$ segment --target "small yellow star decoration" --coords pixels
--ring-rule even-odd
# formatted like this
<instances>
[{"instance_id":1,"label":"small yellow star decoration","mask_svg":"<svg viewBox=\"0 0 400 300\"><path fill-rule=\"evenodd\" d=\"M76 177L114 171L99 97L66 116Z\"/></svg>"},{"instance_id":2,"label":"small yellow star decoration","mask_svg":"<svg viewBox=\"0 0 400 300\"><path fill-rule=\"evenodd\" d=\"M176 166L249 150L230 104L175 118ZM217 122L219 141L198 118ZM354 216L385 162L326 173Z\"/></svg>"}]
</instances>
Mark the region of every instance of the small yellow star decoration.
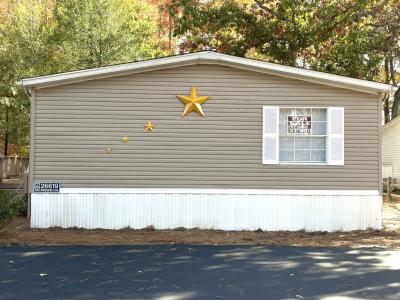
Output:
<instances>
[{"instance_id":1,"label":"small yellow star decoration","mask_svg":"<svg viewBox=\"0 0 400 300\"><path fill-rule=\"evenodd\" d=\"M185 106L184 110L182 114L182 117L184 117L190 113L190 112L194 111L204 117L204 113L202 109L201 104L205 103L210 97L208 96L202 96L198 97L197 94L195 86L193 85L191 89L190 94L189 96L178 95L176 96Z\"/></svg>"},{"instance_id":2,"label":"small yellow star decoration","mask_svg":"<svg viewBox=\"0 0 400 300\"><path fill-rule=\"evenodd\" d=\"M112 148L111 147L107 147L105 150L107 154L111 154L112 152Z\"/></svg>"},{"instance_id":3,"label":"small yellow star decoration","mask_svg":"<svg viewBox=\"0 0 400 300\"><path fill-rule=\"evenodd\" d=\"M128 136L125 136L121 137L121 139L122 143L126 144L126 142L127 144L129 139Z\"/></svg>"},{"instance_id":4,"label":"small yellow star decoration","mask_svg":"<svg viewBox=\"0 0 400 300\"><path fill-rule=\"evenodd\" d=\"M152 123L150 122L152 121L148 121L144 126L145 132L151 131L152 133L154 130L155 125Z\"/></svg>"}]
</instances>

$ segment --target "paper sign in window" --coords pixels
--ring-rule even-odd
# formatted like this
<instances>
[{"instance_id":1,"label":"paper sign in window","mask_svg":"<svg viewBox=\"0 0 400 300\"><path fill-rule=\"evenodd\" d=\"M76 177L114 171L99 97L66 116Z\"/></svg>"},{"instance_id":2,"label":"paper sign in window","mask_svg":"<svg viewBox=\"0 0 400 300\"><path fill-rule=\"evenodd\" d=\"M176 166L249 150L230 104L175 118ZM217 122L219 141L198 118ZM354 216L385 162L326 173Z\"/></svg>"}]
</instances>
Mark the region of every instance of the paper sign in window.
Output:
<instances>
[{"instance_id":1,"label":"paper sign in window","mask_svg":"<svg viewBox=\"0 0 400 300\"><path fill-rule=\"evenodd\" d=\"M311 116L290 116L292 115L288 116L287 129L287 133L290 134L311 134L312 123L311 120Z\"/></svg>"}]
</instances>

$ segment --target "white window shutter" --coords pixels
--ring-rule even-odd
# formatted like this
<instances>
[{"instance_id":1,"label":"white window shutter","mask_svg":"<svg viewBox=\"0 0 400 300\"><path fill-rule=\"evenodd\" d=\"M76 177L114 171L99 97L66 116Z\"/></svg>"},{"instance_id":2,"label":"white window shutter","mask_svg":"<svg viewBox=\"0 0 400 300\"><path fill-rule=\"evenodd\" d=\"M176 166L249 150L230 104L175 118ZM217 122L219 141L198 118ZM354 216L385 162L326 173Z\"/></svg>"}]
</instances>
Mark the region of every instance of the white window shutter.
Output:
<instances>
[{"instance_id":1,"label":"white window shutter","mask_svg":"<svg viewBox=\"0 0 400 300\"><path fill-rule=\"evenodd\" d=\"M327 145L328 149L328 165L344 165L344 107L329 107L328 110L328 141Z\"/></svg>"},{"instance_id":2,"label":"white window shutter","mask_svg":"<svg viewBox=\"0 0 400 300\"><path fill-rule=\"evenodd\" d=\"M262 154L262 164L279 164L279 107L265 106L263 108L263 131Z\"/></svg>"}]
</instances>

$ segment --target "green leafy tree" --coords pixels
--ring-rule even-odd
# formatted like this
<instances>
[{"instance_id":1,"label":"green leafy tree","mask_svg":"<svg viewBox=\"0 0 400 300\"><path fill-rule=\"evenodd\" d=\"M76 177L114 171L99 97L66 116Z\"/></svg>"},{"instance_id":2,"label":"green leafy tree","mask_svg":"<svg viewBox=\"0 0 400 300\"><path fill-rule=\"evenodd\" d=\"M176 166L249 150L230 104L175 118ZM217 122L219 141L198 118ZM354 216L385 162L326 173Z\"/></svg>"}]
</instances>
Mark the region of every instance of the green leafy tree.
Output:
<instances>
[{"instance_id":1,"label":"green leafy tree","mask_svg":"<svg viewBox=\"0 0 400 300\"><path fill-rule=\"evenodd\" d=\"M32 76L43 73L48 73L51 69L48 62L51 55L51 50L48 46L48 38L54 28L51 17L52 1L29 1L25 0L15 1L3 1L2 4L0 31L0 131L1 143L3 147L3 155L9 155L8 149L8 145L13 145L16 154L26 155L29 141L29 101L24 91L20 88L16 86L16 82L19 78Z\"/></svg>"},{"instance_id":2,"label":"green leafy tree","mask_svg":"<svg viewBox=\"0 0 400 300\"><path fill-rule=\"evenodd\" d=\"M226 53L243 56L253 49L257 54L265 57L272 61L294 66L306 66L318 51L332 39L342 32L346 26L350 26L365 7L368 0L327 1L311 0L253 1L241 1L229 0L225 1L213 0L209 1L191 0L173 0L170 8L175 20L175 34L183 39L181 46L183 51L200 50L210 48ZM180 14L174 12L179 8Z\"/></svg>"},{"instance_id":3,"label":"green leafy tree","mask_svg":"<svg viewBox=\"0 0 400 300\"><path fill-rule=\"evenodd\" d=\"M54 44L59 45L54 55L54 62L59 70L71 70L79 68L85 68L98 67L118 63L122 63L138 59L149 58L161 54L157 47L156 32L156 22L153 15L157 13L154 8L142 1L114 0L83 1L78 0L59 0L55 9L55 16L58 26L52 38Z\"/></svg>"},{"instance_id":4,"label":"green leafy tree","mask_svg":"<svg viewBox=\"0 0 400 300\"><path fill-rule=\"evenodd\" d=\"M26 95L22 94L20 89L13 91L17 92L10 97L0 97L0 116L2 120L0 127L1 136L3 143L3 155L6 156L10 154L16 154L22 156L27 156L28 152L27 146L29 143L29 103L26 99ZM9 152L9 148L10 144L13 145L12 153Z\"/></svg>"},{"instance_id":5,"label":"green leafy tree","mask_svg":"<svg viewBox=\"0 0 400 300\"><path fill-rule=\"evenodd\" d=\"M398 83L396 65L400 60L400 2L397 0L375 0L368 3L368 4L360 14L360 18L352 26L347 29L345 34L333 41L334 43L325 53L315 58L315 68L329 71L333 70L337 73L349 76L372 80L379 80L393 85L397 87ZM383 103L385 122L388 122L400 113L400 92L398 91L394 96L392 110L392 114L390 114L390 95L384 95Z\"/></svg>"},{"instance_id":6,"label":"green leafy tree","mask_svg":"<svg viewBox=\"0 0 400 300\"><path fill-rule=\"evenodd\" d=\"M182 52L211 49L230 54L251 57L294 66L298 66L368 80L381 80L397 86L396 62L399 63L400 31L400 2L396 0L261 0L248 1L230 0L225 1L217 0L204 1L198 0L173 0L170 6L170 14L174 19L176 36L181 40L180 47ZM393 99L392 117L397 116L400 112L400 90ZM384 97L385 118L386 122L390 120L389 94Z\"/></svg>"},{"instance_id":7,"label":"green leafy tree","mask_svg":"<svg viewBox=\"0 0 400 300\"><path fill-rule=\"evenodd\" d=\"M157 21L157 37L158 47L166 54L175 54L176 46L176 39L173 35L174 26L173 19L169 13L169 5L171 4L171 0L147 0L151 5L156 8L158 14L156 19Z\"/></svg>"},{"instance_id":8,"label":"green leafy tree","mask_svg":"<svg viewBox=\"0 0 400 300\"><path fill-rule=\"evenodd\" d=\"M392 84L397 88L399 84L398 72L395 66L399 67L400 59L400 1L396 0L378 0L372 8L371 26L374 30L375 50L383 54L385 58L384 62L385 68L384 67L385 81ZM398 89L394 96L391 117L392 119L400 115L400 90ZM385 114L387 121L389 119L387 114ZM388 107L386 111L390 111Z\"/></svg>"},{"instance_id":9,"label":"green leafy tree","mask_svg":"<svg viewBox=\"0 0 400 300\"><path fill-rule=\"evenodd\" d=\"M92 0L88 1L70 0L0 0L0 144L3 150L2 154L9 155L9 145L14 145L17 154L27 154L27 147L29 143L29 101L25 91L16 85L16 81L22 78L48 74L85 68L95 67L147 58L163 54L159 49L156 32L157 28L156 20L157 8L143 1L133 0Z\"/></svg>"}]
</instances>

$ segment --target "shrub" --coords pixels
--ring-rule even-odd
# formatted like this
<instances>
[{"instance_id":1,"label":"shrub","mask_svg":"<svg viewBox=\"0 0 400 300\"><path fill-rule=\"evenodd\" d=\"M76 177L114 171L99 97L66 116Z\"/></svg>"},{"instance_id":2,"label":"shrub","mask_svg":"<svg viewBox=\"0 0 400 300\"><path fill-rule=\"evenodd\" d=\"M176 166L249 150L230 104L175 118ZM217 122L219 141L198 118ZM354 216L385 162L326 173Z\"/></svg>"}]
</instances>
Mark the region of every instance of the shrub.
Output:
<instances>
[{"instance_id":1,"label":"shrub","mask_svg":"<svg viewBox=\"0 0 400 300\"><path fill-rule=\"evenodd\" d=\"M13 217L19 214L26 214L27 207L26 202L26 197L19 197L14 193L8 191L0 190L0 227L6 223Z\"/></svg>"}]
</instances>

